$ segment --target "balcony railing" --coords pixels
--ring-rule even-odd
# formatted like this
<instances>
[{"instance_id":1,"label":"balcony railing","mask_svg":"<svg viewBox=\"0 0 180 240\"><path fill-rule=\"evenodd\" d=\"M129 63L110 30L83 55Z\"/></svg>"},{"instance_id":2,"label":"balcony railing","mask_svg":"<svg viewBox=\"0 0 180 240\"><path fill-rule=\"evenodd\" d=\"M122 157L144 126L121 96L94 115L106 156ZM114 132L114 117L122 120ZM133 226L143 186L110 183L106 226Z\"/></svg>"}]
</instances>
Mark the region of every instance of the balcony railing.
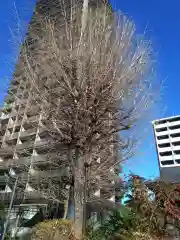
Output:
<instances>
[{"instance_id":1,"label":"balcony railing","mask_svg":"<svg viewBox=\"0 0 180 240\"><path fill-rule=\"evenodd\" d=\"M168 135L169 133L167 130L166 131L156 132L156 135L159 136Z\"/></svg>"},{"instance_id":2,"label":"balcony railing","mask_svg":"<svg viewBox=\"0 0 180 240\"><path fill-rule=\"evenodd\" d=\"M21 184L24 183L29 179L29 182L37 184L35 183L37 182L38 184L39 180L40 179L44 180L51 179L55 179L57 181L62 182L66 181L70 181L70 177L68 169L64 167L64 168L54 170L40 171L35 171L30 174L27 171L25 174L25 172L18 175L20 180Z\"/></svg>"},{"instance_id":3,"label":"balcony railing","mask_svg":"<svg viewBox=\"0 0 180 240\"><path fill-rule=\"evenodd\" d=\"M160 144L169 143L170 142L169 138L165 139L159 140L157 138L157 143Z\"/></svg>"},{"instance_id":4,"label":"balcony railing","mask_svg":"<svg viewBox=\"0 0 180 240\"><path fill-rule=\"evenodd\" d=\"M175 129L171 130L170 128L169 133L171 134L180 133L180 129Z\"/></svg>"},{"instance_id":5,"label":"balcony railing","mask_svg":"<svg viewBox=\"0 0 180 240\"><path fill-rule=\"evenodd\" d=\"M52 178L50 177L55 178L60 178L65 177L63 176L69 177L69 172L67 168L65 167L63 167L60 169L53 170L49 171L51 170L45 171L35 171L33 175L32 173L32 177L36 177L37 175L38 179L40 177L45 178L47 177L50 178L48 177Z\"/></svg>"},{"instance_id":6,"label":"balcony railing","mask_svg":"<svg viewBox=\"0 0 180 240\"><path fill-rule=\"evenodd\" d=\"M3 120L7 119L11 116L8 114L4 114L2 111L0 119Z\"/></svg>"},{"instance_id":7,"label":"balcony railing","mask_svg":"<svg viewBox=\"0 0 180 240\"><path fill-rule=\"evenodd\" d=\"M170 147L161 147L163 148L159 148L159 152L162 153L172 151L172 148Z\"/></svg>"},{"instance_id":8,"label":"balcony railing","mask_svg":"<svg viewBox=\"0 0 180 240\"><path fill-rule=\"evenodd\" d=\"M154 125L155 129L157 129L167 127L167 123L164 123L160 124Z\"/></svg>"},{"instance_id":9,"label":"balcony railing","mask_svg":"<svg viewBox=\"0 0 180 240\"><path fill-rule=\"evenodd\" d=\"M20 138L23 138L31 136L36 134L37 130L37 128L33 128L25 131L22 131L20 134Z\"/></svg>"},{"instance_id":10,"label":"balcony railing","mask_svg":"<svg viewBox=\"0 0 180 240\"><path fill-rule=\"evenodd\" d=\"M11 154L13 154L14 150L16 149L17 152L21 152L22 150L25 151L23 150L28 150L33 148L39 150L37 149L41 149L45 148L46 149L50 147L53 148L56 143L57 142L50 142L46 140L42 140L37 142L32 141L28 141L28 142L22 144L18 144L14 146L10 147L6 147L0 148L0 156ZM62 151L66 151L67 149L67 145L63 145L63 143L60 147L60 148Z\"/></svg>"},{"instance_id":11,"label":"balcony railing","mask_svg":"<svg viewBox=\"0 0 180 240\"><path fill-rule=\"evenodd\" d=\"M8 177L5 173L4 175L0 175L0 182L3 183L1 182L6 183L8 179Z\"/></svg>"},{"instance_id":12,"label":"balcony railing","mask_svg":"<svg viewBox=\"0 0 180 240\"><path fill-rule=\"evenodd\" d=\"M20 204L23 200L24 205L26 203L46 203L49 201L45 199L38 193L36 192L28 192L24 193L23 191L21 192L16 192L15 194L13 203L16 204ZM12 196L12 192L8 193L6 192L1 192L0 195L0 201L3 201L5 203L7 202L8 204L11 200Z\"/></svg>"},{"instance_id":13,"label":"balcony railing","mask_svg":"<svg viewBox=\"0 0 180 240\"><path fill-rule=\"evenodd\" d=\"M173 155L167 156L160 156L159 154L159 157L160 161L171 160L173 160Z\"/></svg>"},{"instance_id":14,"label":"balcony railing","mask_svg":"<svg viewBox=\"0 0 180 240\"><path fill-rule=\"evenodd\" d=\"M18 134L20 133L17 132L12 134L11 134L7 136L6 141L16 139L18 138Z\"/></svg>"},{"instance_id":15,"label":"balcony railing","mask_svg":"<svg viewBox=\"0 0 180 240\"><path fill-rule=\"evenodd\" d=\"M169 126L173 126L180 125L180 120L177 121L172 122L168 122L167 125Z\"/></svg>"}]
</instances>

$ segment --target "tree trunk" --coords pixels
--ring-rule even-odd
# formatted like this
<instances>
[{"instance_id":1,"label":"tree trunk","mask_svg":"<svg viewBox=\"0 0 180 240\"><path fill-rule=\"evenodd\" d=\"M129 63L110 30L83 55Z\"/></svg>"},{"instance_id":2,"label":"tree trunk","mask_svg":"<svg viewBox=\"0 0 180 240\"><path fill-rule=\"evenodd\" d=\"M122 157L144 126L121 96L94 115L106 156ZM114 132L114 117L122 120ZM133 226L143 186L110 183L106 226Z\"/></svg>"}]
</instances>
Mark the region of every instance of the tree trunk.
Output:
<instances>
[{"instance_id":1,"label":"tree trunk","mask_svg":"<svg viewBox=\"0 0 180 240\"><path fill-rule=\"evenodd\" d=\"M69 198L68 207L67 218L73 221L74 223L75 217L75 212L74 208L75 210L74 197L74 183L73 186L70 187Z\"/></svg>"},{"instance_id":2,"label":"tree trunk","mask_svg":"<svg viewBox=\"0 0 180 240\"><path fill-rule=\"evenodd\" d=\"M64 210L67 211L67 218L73 221L75 234L77 239L81 239L82 235L83 219L83 192L84 170L84 166L83 159L80 159L79 153L79 149L77 148L76 147L75 151L73 146L69 146L68 153L68 160L71 166L70 169L72 177L72 182L69 191L69 196L67 209ZM64 217L64 219L66 214L65 212Z\"/></svg>"},{"instance_id":3,"label":"tree trunk","mask_svg":"<svg viewBox=\"0 0 180 240\"><path fill-rule=\"evenodd\" d=\"M74 221L74 210L75 206L74 201L74 168L73 151L73 147L70 145L68 149L68 160L71 167L70 168L71 175L72 179L71 178L71 183L69 191L68 199L67 214L67 218L73 221Z\"/></svg>"},{"instance_id":4,"label":"tree trunk","mask_svg":"<svg viewBox=\"0 0 180 240\"><path fill-rule=\"evenodd\" d=\"M75 199L75 219L74 226L76 234L77 239L81 239L82 235L83 225L83 191L79 189L81 188L81 187L78 180L75 180L75 197L74 195ZM79 178L79 173L76 173L76 178Z\"/></svg>"},{"instance_id":5,"label":"tree trunk","mask_svg":"<svg viewBox=\"0 0 180 240\"><path fill-rule=\"evenodd\" d=\"M65 200L64 205L64 212L63 219L67 219L68 215L69 206L70 200L70 190L69 188L68 193L67 200Z\"/></svg>"},{"instance_id":6,"label":"tree trunk","mask_svg":"<svg viewBox=\"0 0 180 240\"><path fill-rule=\"evenodd\" d=\"M75 160L76 165L74 175L74 205L75 203L74 209L74 213L75 217L74 226L75 232L77 239L81 239L82 238L83 220L83 209L84 197L83 195L84 191L83 187L84 177L84 166L83 159L80 158L78 149L76 149Z\"/></svg>"}]
</instances>

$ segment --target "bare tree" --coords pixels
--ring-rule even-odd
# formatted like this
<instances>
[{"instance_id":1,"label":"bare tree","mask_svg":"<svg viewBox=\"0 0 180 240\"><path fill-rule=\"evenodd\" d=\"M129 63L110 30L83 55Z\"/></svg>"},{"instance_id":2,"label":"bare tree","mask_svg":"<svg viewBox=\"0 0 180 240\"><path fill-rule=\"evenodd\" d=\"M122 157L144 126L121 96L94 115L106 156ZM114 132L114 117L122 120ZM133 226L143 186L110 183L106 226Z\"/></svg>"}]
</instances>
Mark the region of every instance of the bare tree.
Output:
<instances>
[{"instance_id":1,"label":"bare tree","mask_svg":"<svg viewBox=\"0 0 180 240\"><path fill-rule=\"evenodd\" d=\"M22 49L20 58L22 63L21 67L26 80L30 85L29 108L32 109L34 104L41 115L39 125L41 131L46 133L46 143L49 149L55 149L56 157L47 158L48 171L53 165L56 170L64 166L69 167L69 177L73 183L72 187L75 210L75 227L77 236L81 235L82 231L85 177L85 168L88 167L87 202L96 202L102 200L109 199L114 191L115 185L119 180L114 170L119 164L131 154L134 143L129 130L137 123L144 110L148 107L150 83L148 77L151 61L151 48L150 43L136 36L134 24L120 13L112 13L106 5L96 9L89 8L86 17L86 24L82 26L82 13L77 7L72 6L59 24L48 18L38 20L37 28L32 27L28 37ZM34 188L41 193L46 193L46 197L60 202L59 194L53 194L42 189L50 189L55 193L59 186L53 183L52 176L40 177L40 172L32 162L31 167L37 171L40 180L34 184ZM64 161L58 162L57 156L61 156L62 146L66 146L66 156ZM97 199L95 196L97 191L101 192ZM30 38L35 44L29 43ZM41 31L40 36L37 31ZM124 133L127 129L128 134Z\"/></svg>"}]
</instances>

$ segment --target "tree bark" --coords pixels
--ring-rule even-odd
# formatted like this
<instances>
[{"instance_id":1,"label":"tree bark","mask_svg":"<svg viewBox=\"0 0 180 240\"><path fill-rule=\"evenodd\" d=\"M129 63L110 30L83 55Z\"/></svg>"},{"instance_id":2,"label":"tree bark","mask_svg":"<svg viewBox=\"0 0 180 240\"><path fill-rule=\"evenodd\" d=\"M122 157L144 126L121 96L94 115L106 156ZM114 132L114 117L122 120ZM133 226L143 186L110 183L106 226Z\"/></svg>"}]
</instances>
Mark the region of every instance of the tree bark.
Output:
<instances>
[{"instance_id":1,"label":"tree bark","mask_svg":"<svg viewBox=\"0 0 180 240\"><path fill-rule=\"evenodd\" d=\"M67 200L65 201L64 206L64 214L63 219L67 219L68 215L69 206L70 202L70 190L69 188L68 193Z\"/></svg>"},{"instance_id":2,"label":"tree bark","mask_svg":"<svg viewBox=\"0 0 180 240\"><path fill-rule=\"evenodd\" d=\"M79 149L76 149L75 158L75 163L76 163L74 175L74 214L75 216L74 227L77 240L82 238L83 222L83 208L84 198L83 193L84 193L83 189L84 175L84 163L79 154Z\"/></svg>"},{"instance_id":3,"label":"tree bark","mask_svg":"<svg viewBox=\"0 0 180 240\"><path fill-rule=\"evenodd\" d=\"M74 198L74 168L73 151L73 147L70 145L68 149L68 160L71 167L70 169L71 179L72 177L69 191L68 207L67 212L67 218L73 221L74 221L75 214L74 209L75 209Z\"/></svg>"}]
</instances>

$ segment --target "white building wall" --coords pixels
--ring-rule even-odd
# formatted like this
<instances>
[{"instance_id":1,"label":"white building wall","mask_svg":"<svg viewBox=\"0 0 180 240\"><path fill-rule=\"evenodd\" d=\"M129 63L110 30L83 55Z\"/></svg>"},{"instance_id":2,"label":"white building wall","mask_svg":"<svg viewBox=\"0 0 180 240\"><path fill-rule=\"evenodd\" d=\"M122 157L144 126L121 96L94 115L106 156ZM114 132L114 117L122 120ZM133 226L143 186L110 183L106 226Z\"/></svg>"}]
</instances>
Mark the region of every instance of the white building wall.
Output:
<instances>
[{"instance_id":1,"label":"white building wall","mask_svg":"<svg viewBox=\"0 0 180 240\"><path fill-rule=\"evenodd\" d=\"M172 181L176 181L180 181L180 116L177 116L173 117L156 120L152 122L154 130L155 140L156 144L159 163L160 168L160 172L161 178L166 179L172 179ZM174 180L173 180L173 176L170 176L173 174L174 176ZM170 174L169 176L170 172L171 170L171 175ZM167 170L169 169L170 171Z\"/></svg>"}]
</instances>

